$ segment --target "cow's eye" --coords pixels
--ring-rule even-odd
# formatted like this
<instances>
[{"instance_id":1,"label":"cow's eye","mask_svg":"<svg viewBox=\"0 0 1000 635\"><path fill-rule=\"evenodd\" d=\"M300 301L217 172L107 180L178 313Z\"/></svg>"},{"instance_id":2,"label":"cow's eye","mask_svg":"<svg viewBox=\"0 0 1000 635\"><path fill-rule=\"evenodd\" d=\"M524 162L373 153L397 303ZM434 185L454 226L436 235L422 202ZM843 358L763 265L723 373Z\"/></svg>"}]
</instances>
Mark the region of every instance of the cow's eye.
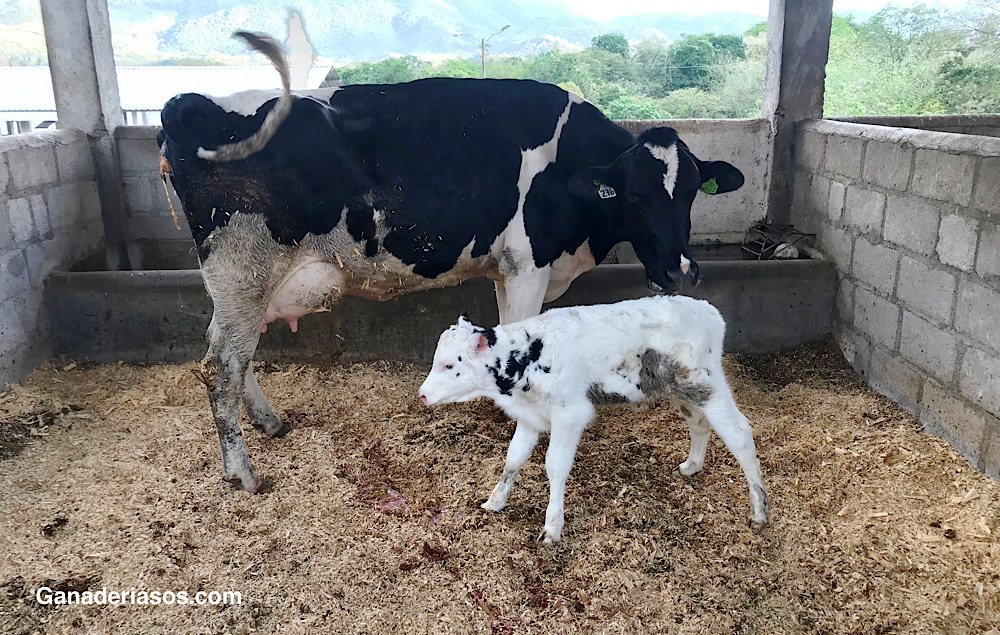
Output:
<instances>
[{"instance_id":1,"label":"cow's eye","mask_svg":"<svg viewBox=\"0 0 1000 635\"><path fill-rule=\"evenodd\" d=\"M455 366L451 363L446 363L444 367L447 370L452 370L454 367Z\"/></svg>"}]
</instances>

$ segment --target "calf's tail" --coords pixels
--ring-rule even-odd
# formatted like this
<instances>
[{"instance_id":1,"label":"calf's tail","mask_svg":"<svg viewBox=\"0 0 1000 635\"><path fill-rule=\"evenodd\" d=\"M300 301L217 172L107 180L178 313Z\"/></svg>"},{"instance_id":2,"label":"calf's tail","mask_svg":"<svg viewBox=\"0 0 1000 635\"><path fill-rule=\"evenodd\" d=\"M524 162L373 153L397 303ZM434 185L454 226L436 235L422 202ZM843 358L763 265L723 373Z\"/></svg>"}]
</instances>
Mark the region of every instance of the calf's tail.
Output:
<instances>
[{"instance_id":1,"label":"calf's tail","mask_svg":"<svg viewBox=\"0 0 1000 635\"><path fill-rule=\"evenodd\" d=\"M234 37L239 37L245 40L250 47L266 56L280 74L283 91L275 105L267 115L258 131L249 137L238 142L219 146L214 150L198 149L198 156L203 159L219 162L226 162L244 159L259 151L268 143L291 110L292 100L290 89L290 74L287 61L279 43L274 39L264 34L239 31L234 33Z\"/></svg>"}]
</instances>

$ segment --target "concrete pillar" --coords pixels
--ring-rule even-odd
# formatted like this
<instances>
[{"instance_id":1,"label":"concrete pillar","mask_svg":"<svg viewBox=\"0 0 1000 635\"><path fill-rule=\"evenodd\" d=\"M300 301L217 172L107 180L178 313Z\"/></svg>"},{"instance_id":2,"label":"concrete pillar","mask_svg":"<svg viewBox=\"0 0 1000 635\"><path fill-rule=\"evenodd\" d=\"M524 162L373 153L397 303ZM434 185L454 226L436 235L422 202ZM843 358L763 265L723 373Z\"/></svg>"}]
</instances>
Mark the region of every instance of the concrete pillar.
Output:
<instances>
[{"instance_id":1,"label":"concrete pillar","mask_svg":"<svg viewBox=\"0 0 1000 635\"><path fill-rule=\"evenodd\" d=\"M118 88L107 0L40 0L50 70L60 128L79 128L91 138L97 179L102 207L108 266L114 270L129 268L126 227L127 218L120 166L114 135L115 129L124 123Z\"/></svg>"},{"instance_id":2,"label":"concrete pillar","mask_svg":"<svg viewBox=\"0 0 1000 635\"><path fill-rule=\"evenodd\" d=\"M788 223L791 215L794 168L793 159L797 125L804 120L822 118L825 86L825 67L828 62L833 0L770 0L767 37L768 45L766 77L762 113L771 123L773 143L768 200L768 219L780 223Z\"/></svg>"}]
</instances>

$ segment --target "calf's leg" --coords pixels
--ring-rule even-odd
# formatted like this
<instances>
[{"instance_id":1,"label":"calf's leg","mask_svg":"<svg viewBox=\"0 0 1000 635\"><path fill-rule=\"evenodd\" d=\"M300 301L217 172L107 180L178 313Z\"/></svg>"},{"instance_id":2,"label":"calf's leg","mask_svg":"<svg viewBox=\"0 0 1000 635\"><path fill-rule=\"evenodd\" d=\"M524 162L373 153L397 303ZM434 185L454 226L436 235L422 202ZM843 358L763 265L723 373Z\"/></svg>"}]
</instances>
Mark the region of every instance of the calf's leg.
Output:
<instances>
[{"instance_id":1,"label":"calf's leg","mask_svg":"<svg viewBox=\"0 0 1000 635\"><path fill-rule=\"evenodd\" d=\"M201 365L199 377L206 385L219 437L223 461L223 478L235 486L252 493L264 492L270 490L270 484L255 474L239 424L245 380L259 336L259 318L248 316L237 319L228 319L217 310L212 319L208 332L209 350Z\"/></svg>"},{"instance_id":2,"label":"calf's leg","mask_svg":"<svg viewBox=\"0 0 1000 635\"><path fill-rule=\"evenodd\" d=\"M751 427L749 421L739 410L727 385L717 386L709 400L700 409L710 425L737 460L747 480L751 505L751 522L758 526L766 525L768 513L768 500L756 451Z\"/></svg>"},{"instance_id":3,"label":"calf's leg","mask_svg":"<svg viewBox=\"0 0 1000 635\"><path fill-rule=\"evenodd\" d=\"M704 416L692 405L677 398L671 398L671 404L677 409L688 424L691 441L691 446L688 459L679 465L679 471L686 476L692 476L703 469L710 432L709 425Z\"/></svg>"},{"instance_id":4,"label":"calf's leg","mask_svg":"<svg viewBox=\"0 0 1000 635\"><path fill-rule=\"evenodd\" d=\"M491 511L501 511L505 506L509 493L518 473L530 456L537 442L539 434L535 428L519 421L507 452L506 462L504 470L499 481L493 490L489 498L481 507Z\"/></svg>"},{"instance_id":5,"label":"calf's leg","mask_svg":"<svg viewBox=\"0 0 1000 635\"><path fill-rule=\"evenodd\" d=\"M273 412L255 377L251 364L248 365L244 380L244 384L242 402L250 418L252 426L272 437L282 437L292 430Z\"/></svg>"},{"instance_id":6,"label":"calf's leg","mask_svg":"<svg viewBox=\"0 0 1000 635\"><path fill-rule=\"evenodd\" d=\"M574 461L576 451L583 432L594 416L594 407L587 402L579 406L559 409L552 417L550 439L546 455L546 472L549 483L550 495L544 529L545 536L543 542L548 545L560 541L564 523L564 500L566 483Z\"/></svg>"}]
</instances>

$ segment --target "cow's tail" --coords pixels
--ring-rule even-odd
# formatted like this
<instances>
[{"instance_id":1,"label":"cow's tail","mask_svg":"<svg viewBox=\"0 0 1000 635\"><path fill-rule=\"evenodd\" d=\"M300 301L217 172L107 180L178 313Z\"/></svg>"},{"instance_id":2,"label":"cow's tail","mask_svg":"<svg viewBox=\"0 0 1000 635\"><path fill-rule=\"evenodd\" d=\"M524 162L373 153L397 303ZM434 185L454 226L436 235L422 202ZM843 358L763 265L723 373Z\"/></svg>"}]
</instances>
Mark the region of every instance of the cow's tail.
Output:
<instances>
[{"instance_id":1,"label":"cow's tail","mask_svg":"<svg viewBox=\"0 0 1000 635\"><path fill-rule=\"evenodd\" d=\"M197 153L200 158L218 162L229 162L243 159L259 151L268 143L291 110L292 100L290 89L290 75L288 65L280 44L269 35L240 31L232 35L244 39L250 47L266 56L272 63L280 75L282 83L282 94L275 105L267 115L258 131L249 137L238 142L219 146L214 150L199 148Z\"/></svg>"}]
</instances>

